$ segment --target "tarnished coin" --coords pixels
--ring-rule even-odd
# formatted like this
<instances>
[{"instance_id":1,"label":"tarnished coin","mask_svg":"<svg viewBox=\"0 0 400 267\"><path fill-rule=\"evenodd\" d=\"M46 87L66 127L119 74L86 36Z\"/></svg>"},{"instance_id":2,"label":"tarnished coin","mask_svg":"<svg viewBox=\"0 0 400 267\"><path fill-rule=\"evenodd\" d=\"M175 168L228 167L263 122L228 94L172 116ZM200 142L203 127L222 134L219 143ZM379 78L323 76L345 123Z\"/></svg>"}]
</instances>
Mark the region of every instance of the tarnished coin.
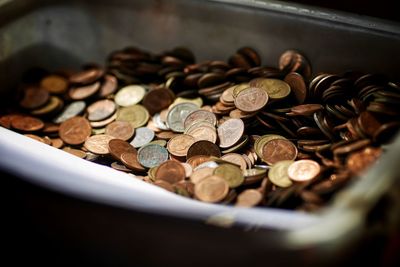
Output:
<instances>
[{"instance_id":1,"label":"tarnished coin","mask_svg":"<svg viewBox=\"0 0 400 267\"><path fill-rule=\"evenodd\" d=\"M143 98L146 92L145 88L139 85L129 85L124 87L117 92L115 96L115 101L119 106L126 107L134 105L139 103Z\"/></svg>"},{"instance_id":2,"label":"tarnished coin","mask_svg":"<svg viewBox=\"0 0 400 267\"><path fill-rule=\"evenodd\" d=\"M220 157L221 153L217 145L209 141L203 140L199 140L201 141L197 141L191 145L188 151L187 156L188 159L194 156L200 155L203 156L211 156Z\"/></svg>"},{"instance_id":3,"label":"tarnished coin","mask_svg":"<svg viewBox=\"0 0 400 267\"><path fill-rule=\"evenodd\" d=\"M62 94L66 92L68 88L68 80L62 76L53 74L47 76L42 79L40 83L40 87L44 89L53 94Z\"/></svg>"},{"instance_id":4,"label":"tarnished coin","mask_svg":"<svg viewBox=\"0 0 400 267\"><path fill-rule=\"evenodd\" d=\"M14 116L11 120L11 126L15 129L22 131L28 132L32 132L40 130L44 127L44 124L42 120L29 116Z\"/></svg>"},{"instance_id":5,"label":"tarnished coin","mask_svg":"<svg viewBox=\"0 0 400 267\"><path fill-rule=\"evenodd\" d=\"M255 112L262 109L267 103L268 101L268 97L267 93L263 89L255 87L249 87L239 92L234 101L236 107L240 110L246 112Z\"/></svg>"},{"instance_id":6,"label":"tarnished coin","mask_svg":"<svg viewBox=\"0 0 400 267\"><path fill-rule=\"evenodd\" d=\"M243 183L244 179L244 177L240 168L236 166L229 164L222 164L215 168L215 169L213 174L222 178L227 181L228 184L230 188L235 188L239 186Z\"/></svg>"},{"instance_id":7,"label":"tarnished coin","mask_svg":"<svg viewBox=\"0 0 400 267\"><path fill-rule=\"evenodd\" d=\"M124 153L137 153L137 151L132 145L127 142L120 139L113 139L109 141L108 146L109 153L117 160L121 161L121 155Z\"/></svg>"},{"instance_id":8,"label":"tarnished coin","mask_svg":"<svg viewBox=\"0 0 400 267\"><path fill-rule=\"evenodd\" d=\"M172 184L176 183L185 179L185 170L181 163L178 162L173 160L167 160L159 165L155 173L155 176L156 180L163 180L168 182Z\"/></svg>"},{"instance_id":9,"label":"tarnished coin","mask_svg":"<svg viewBox=\"0 0 400 267\"><path fill-rule=\"evenodd\" d=\"M285 139L273 139L268 142L263 146L262 151L262 160L268 164L271 165L283 160L295 160L297 156L297 149L295 145L290 141Z\"/></svg>"},{"instance_id":10,"label":"tarnished coin","mask_svg":"<svg viewBox=\"0 0 400 267\"><path fill-rule=\"evenodd\" d=\"M192 103L180 103L171 108L167 116L167 121L168 125L171 129L172 130L176 132L184 132L184 122L187 116L192 112L199 109L200 108L196 105Z\"/></svg>"},{"instance_id":11,"label":"tarnished coin","mask_svg":"<svg viewBox=\"0 0 400 267\"><path fill-rule=\"evenodd\" d=\"M114 121L106 126L105 133L106 134L114 137L115 138L120 139L126 141L130 139L131 139L134 134L135 130L134 129L129 122L123 121Z\"/></svg>"},{"instance_id":12,"label":"tarnished coin","mask_svg":"<svg viewBox=\"0 0 400 267\"><path fill-rule=\"evenodd\" d=\"M135 136L131 142L131 146L132 145L136 148L142 147L143 146L149 143L153 140L155 135L154 133L155 132L150 129L146 127L140 127L135 130Z\"/></svg>"},{"instance_id":13,"label":"tarnished coin","mask_svg":"<svg viewBox=\"0 0 400 267\"><path fill-rule=\"evenodd\" d=\"M100 121L105 119L109 117L113 114L114 114L116 110L116 107L115 102L107 99L102 99L104 100L99 100L91 104L87 109L88 115L88 119L91 121Z\"/></svg>"},{"instance_id":14,"label":"tarnished coin","mask_svg":"<svg viewBox=\"0 0 400 267\"><path fill-rule=\"evenodd\" d=\"M34 87L29 87L24 90L24 94L22 99L19 104L22 108L29 109L36 109L44 105L48 102L50 95L48 91L40 88Z\"/></svg>"},{"instance_id":15,"label":"tarnished coin","mask_svg":"<svg viewBox=\"0 0 400 267\"><path fill-rule=\"evenodd\" d=\"M100 82L95 82L95 83L83 86L75 87L70 88L69 93L70 98L74 100L82 100L87 98L95 94L100 88Z\"/></svg>"},{"instance_id":16,"label":"tarnished coin","mask_svg":"<svg viewBox=\"0 0 400 267\"><path fill-rule=\"evenodd\" d=\"M82 113L84 110L86 106L86 103L83 101L74 101L64 108L64 110L52 121L56 123L61 123L68 119L69 119Z\"/></svg>"},{"instance_id":17,"label":"tarnished coin","mask_svg":"<svg viewBox=\"0 0 400 267\"><path fill-rule=\"evenodd\" d=\"M64 103L62 99L56 96L51 96L48 102L43 106L39 108L32 110L31 113L32 115L39 116L46 115L55 112L63 107Z\"/></svg>"},{"instance_id":18,"label":"tarnished coin","mask_svg":"<svg viewBox=\"0 0 400 267\"><path fill-rule=\"evenodd\" d=\"M292 185L293 184L292 179L291 181L288 174L288 170L289 166L295 161L289 160L284 160L276 163L272 165L268 172L268 177L272 183L280 187L288 187Z\"/></svg>"},{"instance_id":19,"label":"tarnished coin","mask_svg":"<svg viewBox=\"0 0 400 267\"><path fill-rule=\"evenodd\" d=\"M258 190L254 189L246 189L238 195L237 200L235 206L244 207L252 207L256 206L261 203L263 197L262 193Z\"/></svg>"},{"instance_id":20,"label":"tarnished coin","mask_svg":"<svg viewBox=\"0 0 400 267\"><path fill-rule=\"evenodd\" d=\"M270 99L276 100L285 98L286 97L290 94L291 90L289 85L285 82L281 80L275 79L270 79L258 78L251 81L249 82L250 86L260 88L266 91Z\"/></svg>"},{"instance_id":21,"label":"tarnished coin","mask_svg":"<svg viewBox=\"0 0 400 267\"><path fill-rule=\"evenodd\" d=\"M159 145L155 144L147 144L139 149L138 152L138 160L141 165L147 168L151 168L159 165L167 160L168 160L168 153L167 149Z\"/></svg>"},{"instance_id":22,"label":"tarnished coin","mask_svg":"<svg viewBox=\"0 0 400 267\"><path fill-rule=\"evenodd\" d=\"M284 80L290 87L296 99L299 104L303 104L305 101L307 97L307 87L305 83L304 78L299 74L295 72L290 72L285 76Z\"/></svg>"},{"instance_id":23,"label":"tarnished coin","mask_svg":"<svg viewBox=\"0 0 400 267\"><path fill-rule=\"evenodd\" d=\"M189 135L183 134L174 137L168 141L167 146L168 151L173 155L179 157L185 157L187 154L189 147L195 142L195 138Z\"/></svg>"},{"instance_id":24,"label":"tarnished coin","mask_svg":"<svg viewBox=\"0 0 400 267\"><path fill-rule=\"evenodd\" d=\"M87 150L95 154L100 154L100 155L109 153L109 149L108 144L114 137L108 135L102 134L98 134L100 135L94 135L90 137L85 141L84 146Z\"/></svg>"},{"instance_id":25,"label":"tarnished coin","mask_svg":"<svg viewBox=\"0 0 400 267\"><path fill-rule=\"evenodd\" d=\"M72 145L78 145L84 143L85 141L91 134L92 129L88 120L82 117L76 116L65 121L60 125L59 130L59 135L62 140L66 143Z\"/></svg>"},{"instance_id":26,"label":"tarnished coin","mask_svg":"<svg viewBox=\"0 0 400 267\"><path fill-rule=\"evenodd\" d=\"M289 166L288 171L289 178L293 180L293 181L297 181L299 182L311 180L318 176L321 170L320 165L316 162L312 160L298 160L300 161L296 161Z\"/></svg>"},{"instance_id":27,"label":"tarnished coin","mask_svg":"<svg viewBox=\"0 0 400 267\"><path fill-rule=\"evenodd\" d=\"M139 162L137 156L138 155L137 152L125 152L121 154L121 162L127 167L132 170L140 172L144 172L146 170Z\"/></svg>"},{"instance_id":28,"label":"tarnished coin","mask_svg":"<svg viewBox=\"0 0 400 267\"><path fill-rule=\"evenodd\" d=\"M228 195L229 187L228 183L223 179L218 176L210 176L198 182L195 186L194 192L196 197L200 200L204 202L208 202L213 203L218 202L222 200Z\"/></svg>"},{"instance_id":29,"label":"tarnished coin","mask_svg":"<svg viewBox=\"0 0 400 267\"><path fill-rule=\"evenodd\" d=\"M75 73L69 77L69 82L75 84L89 84L94 82L100 79L104 74L104 70L103 70L99 68L93 68L85 70Z\"/></svg>"},{"instance_id":30,"label":"tarnished coin","mask_svg":"<svg viewBox=\"0 0 400 267\"><path fill-rule=\"evenodd\" d=\"M240 119L228 119L217 128L219 140L220 141L219 146L222 148L226 148L230 147L234 145L240 140L243 135L244 131L244 124L242 120Z\"/></svg>"},{"instance_id":31,"label":"tarnished coin","mask_svg":"<svg viewBox=\"0 0 400 267\"><path fill-rule=\"evenodd\" d=\"M149 114L147 110L144 106L137 104L132 106L124 107L118 110L117 115L117 121L126 121L130 122L133 128L137 128L142 126L146 124L149 119Z\"/></svg>"},{"instance_id":32,"label":"tarnished coin","mask_svg":"<svg viewBox=\"0 0 400 267\"><path fill-rule=\"evenodd\" d=\"M211 125L215 126L217 121L217 119L214 113L205 110L199 109L200 110L196 110L188 114L188 115L184 121L184 129L186 129L190 126L201 121L206 121L210 123Z\"/></svg>"},{"instance_id":33,"label":"tarnished coin","mask_svg":"<svg viewBox=\"0 0 400 267\"><path fill-rule=\"evenodd\" d=\"M170 90L165 88L161 88L159 89L153 89L148 92L144 97L143 100L143 104L148 110L150 114L154 114L166 108L173 102L175 97L174 93Z\"/></svg>"}]
</instances>

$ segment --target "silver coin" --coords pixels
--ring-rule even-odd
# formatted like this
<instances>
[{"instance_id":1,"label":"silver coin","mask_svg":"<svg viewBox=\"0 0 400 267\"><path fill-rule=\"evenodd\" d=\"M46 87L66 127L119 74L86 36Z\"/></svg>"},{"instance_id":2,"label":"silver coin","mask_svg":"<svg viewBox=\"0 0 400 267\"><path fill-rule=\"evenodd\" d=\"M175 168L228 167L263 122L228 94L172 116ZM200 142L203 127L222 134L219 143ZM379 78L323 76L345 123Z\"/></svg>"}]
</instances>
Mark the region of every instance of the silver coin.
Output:
<instances>
[{"instance_id":1,"label":"silver coin","mask_svg":"<svg viewBox=\"0 0 400 267\"><path fill-rule=\"evenodd\" d=\"M199 109L198 105L191 103L185 102L176 105L168 112L167 117L167 122L169 127L175 132L184 132L184 122L187 116L192 112Z\"/></svg>"},{"instance_id":2,"label":"silver coin","mask_svg":"<svg viewBox=\"0 0 400 267\"><path fill-rule=\"evenodd\" d=\"M83 101L76 101L71 103L67 106L64 109L53 121L55 123L61 123L67 120L68 119L78 115L83 112L86 106L86 103Z\"/></svg>"},{"instance_id":3,"label":"silver coin","mask_svg":"<svg viewBox=\"0 0 400 267\"><path fill-rule=\"evenodd\" d=\"M135 130L135 135L133 139L130 144L136 148L142 147L152 141L155 135L154 131L146 127L140 127Z\"/></svg>"},{"instance_id":4,"label":"silver coin","mask_svg":"<svg viewBox=\"0 0 400 267\"><path fill-rule=\"evenodd\" d=\"M165 147L155 144L149 144L142 147L138 150L138 155L137 155L139 163L143 166L147 168L151 168L157 166L166 161L167 161L169 156L168 151Z\"/></svg>"}]
</instances>

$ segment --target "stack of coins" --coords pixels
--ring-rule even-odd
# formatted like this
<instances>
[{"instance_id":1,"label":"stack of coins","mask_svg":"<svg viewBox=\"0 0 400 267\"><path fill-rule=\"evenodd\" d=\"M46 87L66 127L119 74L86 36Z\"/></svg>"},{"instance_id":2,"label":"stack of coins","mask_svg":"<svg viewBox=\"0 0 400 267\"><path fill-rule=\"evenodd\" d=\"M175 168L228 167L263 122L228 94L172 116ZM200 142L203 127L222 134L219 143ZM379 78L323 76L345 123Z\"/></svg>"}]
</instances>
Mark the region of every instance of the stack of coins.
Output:
<instances>
[{"instance_id":1,"label":"stack of coins","mask_svg":"<svg viewBox=\"0 0 400 267\"><path fill-rule=\"evenodd\" d=\"M259 54L251 47L240 48L226 61L213 60L195 63L195 57L189 49L180 47L156 55L133 47L112 52L103 68L95 64L88 64L79 71L64 70L51 73L38 69L28 71L20 84L17 104L8 107L0 119L0 125L84 159L108 166L118 171L135 174L134 177L180 195L204 202L230 204L243 207L264 206L311 211L317 210L329 201L333 195L350 181L356 179L378 160L383 151L382 145L389 142L400 127L399 110L396 105L400 103L400 85L382 75L347 72L340 74L322 73L312 76L311 65L305 56L294 50L284 52L275 66L263 66Z\"/></svg>"}]
</instances>

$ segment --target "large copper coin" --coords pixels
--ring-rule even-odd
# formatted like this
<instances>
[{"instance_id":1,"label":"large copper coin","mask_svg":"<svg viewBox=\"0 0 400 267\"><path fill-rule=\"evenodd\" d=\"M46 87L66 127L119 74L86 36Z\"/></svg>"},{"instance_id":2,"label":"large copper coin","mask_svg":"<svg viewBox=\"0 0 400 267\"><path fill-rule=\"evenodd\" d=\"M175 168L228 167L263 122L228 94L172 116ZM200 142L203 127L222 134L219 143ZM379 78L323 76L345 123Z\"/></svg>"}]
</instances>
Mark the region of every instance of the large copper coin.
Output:
<instances>
[{"instance_id":1,"label":"large copper coin","mask_svg":"<svg viewBox=\"0 0 400 267\"><path fill-rule=\"evenodd\" d=\"M196 142L191 145L188 151L187 156L188 159L194 156L200 155L203 156L211 156L220 157L221 153L217 145L209 141L203 140L201 140Z\"/></svg>"},{"instance_id":2,"label":"large copper coin","mask_svg":"<svg viewBox=\"0 0 400 267\"><path fill-rule=\"evenodd\" d=\"M23 98L20 102L20 106L23 108L28 109L35 109L40 107L47 103L49 99L50 95L48 91L40 88L32 87L28 87L30 88L25 89Z\"/></svg>"},{"instance_id":3,"label":"large copper coin","mask_svg":"<svg viewBox=\"0 0 400 267\"><path fill-rule=\"evenodd\" d=\"M230 147L234 145L239 141L242 136L244 132L244 124L242 120L240 119L228 119L228 120L221 124L218 128L218 135L220 142L219 146L222 148L226 148Z\"/></svg>"},{"instance_id":4,"label":"large copper coin","mask_svg":"<svg viewBox=\"0 0 400 267\"><path fill-rule=\"evenodd\" d=\"M100 155L109 153L109 148L108 143L113 139L115 139L111 136L109 136L104 134L100 134L98 135L94 135L90 137L85 141L84 146L87 150L95 154L100 154Z\"/></svg>"},{"instance_id":5,"label":"large copper coin","mask_svg":"<svg viewBox=\"0 0 400 267\"><path fill-rule=\"evenodd\" d=\"M69 119L65 121L60 125L59 130L59 135L62 140L66 143L72 145L78 145L83 143L91 134L92 129L88 120L82 117L77 116Z\"/></svg>"},{"instance_id":6,"label":"large copper coin","mask_svg":"<svg viewBox=\"0 0 400 267\"><path fill-rule=\"evenodd\" d=\"M168 151L173 155L179 157L185 157L187 154L188 150L193 143L195 142L195 138L189 135L183 134L174 137L168 141L167 146Z\"/></svg>"},{"instance_id":7,"label":"large copper coin","mask_svg":"<svg viewBox=\"0 0 400 267\"><path fill-rule=\"evenodd\" d=\"M89 106L88 106L87 110L88 114L88 119L91 121L100 121L105 119L111 116L116 111L116 107L115 102L107 99L103 99L105 100L100 100L95 102Z\"/></svg>"},{"instance_id":8,"label":"large copper coin","mask_svg":"<svg viewBox=\"0 0 400 267\"><path fill-rule=\"evenodd\" d=\"M255 87L249 87L240 92L236 97L234 101L236 107L240 110L246 112L254 112L260 110L266 105L268 101L268 97L267 93L263 90L259 88Z\"/></svg>"},{"instance_id":9,"label":"large copper coin","mask_svg":"<svg viewBox=\"0 0 400 267\"><path fill-rule=\"evenodd\" d=\"M113 139L109 141L108 146L109 153L117 160L121 161L121 155L124 153L137 153L137 151L132 145L125 141L118 139Z\"/></svg>"},{"instance_id":10,"label":"large copper coin","mask_svg":"<svg viewBox=\"0 0 400 267\"><path fill-rule=\"evenodd\" d=\"M106 126L105 133L106 134L114 137L115 138L120 139L125 141L131 139L134 134L135 129L133 128L129 122L123 121L114 121Z\"/></svg>"},{"instance_id":11,"label":"large copper coin","mask_svg":"<svg viewBox=\"0 0 400 267\"><path fill-rule=\"evenodd\" d=\"M44 126L44 124L42 120L29 116L14 116L11 121L11 126L16 129L21 131L30 132L41 130Z\"/></svg>"},{"instance_id":12,"label":"large copper coin","mask_svg":"<svg viewBox=\"0 0 400 267\"><path fill-rule=\"evenodd\" d=\"M173 184L180 181L185 179L185 170L181 163L178 162L173 160L168 160L159 165L155 173L155 178L158 180L163 180Z\"/></svg>"},{"instance_id":13,"label":"large copper coin","mask_svg":"<svg viewBox=\"0 0 400 267\"><path fill-rule=\"evenodd\" d=\"M273 164L283 160L295 160L297 156L297 149L295 145L290 141L285 139L273 139L264 144L262 148L262 157L263 161L270 165L274 165Z\"/></svg>"},{"instance_id":14,"label":"large copper coin","mask_svg":"<svg viewBox=\"0 0 400 267\"><path fill-rule=\"evenodd\" d=\"M200 181L196 184L195 185L195 196L200 200L204 202L208 202L213 203L218 202L224 199L227 195L229 190L229 186L227 182L223 179L218 176L210 176Z\"/></svg>"},{"instance_id":15,"label":"large copper coin","mask_svg":"<svg viewBox=\"0 0 400 267\"><path fill-rule=\"evenodd\" d=\"M288 171L289 178L293 180L293 181L297 181L299 182L311 180L317 177L321 170L320 165L316 162L312 160L298 160L300 161L296 161L289 166Z\"/></svg>"},{"instance_id":16,"label":"large copper coin","mask_svg":"<svg viewBox=\"0 0 400 267\"><path fill-rule=\"evenodd\" d=\"M121 162L127 167L132 170L136 171L141 172L145 171L145 169L138 161L137 157L137 153L127 152L121 154Z\"/></svg>"},{"instance_id":17,"label":"large copper coin","mask_svg":"<svg viewBox=\"0 0 400 267\"><path fill-rule=\"evenodd\" d=\"M175 97L173 92L171 90L164 88L160 88L162 89L155 89L151 90L144 96L143 100L143 104L147 109L151 115L152 115L168 107L173 101Z\"/></svg>"}]
</instances>

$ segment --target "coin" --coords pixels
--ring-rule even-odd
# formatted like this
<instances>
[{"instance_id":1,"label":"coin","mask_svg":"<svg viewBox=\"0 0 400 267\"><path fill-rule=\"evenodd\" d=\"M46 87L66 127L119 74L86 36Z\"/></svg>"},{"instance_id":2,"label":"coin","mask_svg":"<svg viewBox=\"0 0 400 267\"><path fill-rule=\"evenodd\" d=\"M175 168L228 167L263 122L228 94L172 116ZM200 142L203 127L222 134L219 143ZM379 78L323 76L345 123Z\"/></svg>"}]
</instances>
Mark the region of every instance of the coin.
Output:
<instances>
[{"instance_id":1,"label":"coin","mask_svg":"<svg viewBox=\"0 0 400 267\"><path fill-rule=\"evenodd\" d=\"M111 165L112 168L116 170L129 173L130 172L132 171L124 165L119 163L120 162L113 162Z\"/></svg>"},{"instance_id":2,"label":"coin","mask_svg":"<svg viewBox=\"0 0 400 267\"><path fill-rule=\"evenodd\" d=\"M106 134L114 137L115 138L120 139L126 141L130 139L131 139L134 134L135 130L134 129L129 122L123 121L114 121L106 126L105 133Z\"/></svg>"},{"instance_id":3,"label":"coin","mask_svg":"<svg viewBox=\"0 0 400 267\"><path fill-rule=\"evenodd\" d=\"M180 103L171 108L168 113L167 118L167 122L169 127L175 132L184 132L184 122L187 116L192 112L199 109L200 108L196 105L192 103Z\"/></svg>"},{"instance_id":4,"label":"coin","mask_svg":"<svg viewBox=\"0 0 400 267\"><path fill-rule=\"evenodd\" d=\"M168 160L168 153L167 149L159 145L155 144L147 144L139 149L138 152L138 160L141 165L147 168L151 168L159 165L167 160Z\"/></svg>"},{"instance_id":5,"label":"coin","mask_svg":"<svg viewBox=\"0 0 400 267\"><path fill-rule=\"evenodd\" d=\"M24 134L24 136L28 137L34 140L38 141L42 143L45 143L43 139L42 137L41 139L41 137L34 134Z\"/></svg>"},{"instance_id":6,"label":"coin","mask_svg":"<svg viewBox=\"0 0 400 267\"><path fill-rule=\"evenodd\" d=\"M187 154L189 147L195 142L195 138L189 135L183 134L174 137L168 141L167 146L168 151L173 155L179 157L185 157Z\"/></svg>"},{"instance_id":7,"label":"coin","mask_svg":"<svg viewBox=\"0 0 400 267\"><path fill-rule=\"evenodd\" d=\"M36 109L42 106L48 102L50 96L48 91L40 88L34 87L29 87L24 90L24 94L22 99L19 104L22 108L29 109Z\"/></svg>"},{"instance_id":8,"label":"coin","mask_svg":"<svg viewBox=\"0 0 400 267\"><path fill-rule=\"evenodd\" d=\"M215 169L213 174L222 178L227 181L228 184L230 188L235 188L239 186L243 183L244 179L244 177L240 168L236 166L229 164L222 164L215 168Z\"/></svg>"},{"instance_id":9,"label":"coin","mask_svg":"<svg viewBox=\"0 0 400 267\"><path fill-rule=\"evenodd\" d=\"M354 152L348 156L346 162L346 166L353 174L358 175L359 175L372 165L374 163L375 163L382 153L382 148L366 147L360 151Z\"/></svg>"},{"instance_id":10,"label":"coin","mask_svg":"<svg viewBox=\"0 0 400 267\"><path fill-rule=\"evenodd\" d=\"M142 147L152 141L155 135L153 131L150 129L146 127L140 127L135 130L135 136L131 142L131 146L132 145L136 148Z\"/></svg>"},{"instance_id":11,"label":"coin","mask_svg":"<svg viewBox=\"0 0 400 267\"><path fill-rule=\"evenodd\" d=\"M107 74L104 76L104 80L99 90L98 95L100 97L106 97L112 94L117 90L118 86L118 80L112 75Z\"/></svg>"},{"instance_id":12,"label":"coin","mask_svg":"<svg viewBox=\"0 0 400 267\"><path fill-rule=\"evenodd\" d=\"M115 96L115 102L120 106L125 107L132 106L139 103L143 98L146 92L145 88L139 85L129 85L120 89Z\"/></svg>"},{"instance_id":13,"label":"coin","mask_svg":"<svg viewBox=\"0 0 400 267\"><path fill-rule=\"evenodd\" d=\"M255 189L249 189L245 190L238 195L237 200L235 206L244 207L253 207L258 205L261 203L263 196L261 192Z\"/></svg>"},{"instance_id":14,"label":"coin","mask_svg":"<svg viewBox=\"0 0 400 267\"><path fill-rule=\"evenodd\" d=\"M238 93L238 94L234 100L235 106L240 110L246 112L254 112L262 109L266 105L268 101L268 97L267 93L263 90L259 88L255 87L249 87Z\"/></svg>"},{"instance_id":15,"label":"coin","mask_svg":"<svg viewBox=\"0 0 400 267\"><path fill-rule=\"evenodd\" d=\"M137 104L132 106L126 107L124 107L118 110L117 115L117 121L126 121L130 122L133 128L138 128L146 124L149 119L149 114L145 107L141 105Z\"/></svg>"},{"instance_id":16,"label":"coin","mask_svg":"<svg viewBox=\"0 0 400 267\"><path fill-rule=\"evenodd\" d=\"M100 82L95 82L95 83L83 86L75 87L70 88L69 93L69 97L74 100L82 100L87 98L95 94L100 88Z\"/></svg>"},{"instance_id":17,"label":"coin","mask_svg":"<svg viewBox=\"0 0 400 267\"><path fill-rule=\"evenodd\" d=\"M271 165L283 160L295 160L297 156L297 149L295 145L291 142L289 140L283 139L275 139L268 141L262 148L262 160L268 164Z\"/></svg>"},{"instance_id":18,"label":"coin","mask_svg":"<svg viewBox=\"0 0 400 267\"><path fill-rule=\"evenodd\" d=\"M50 98L48 102L43 106L39 108L32 110L31 113L32 115L39 116L46 115L55 112L63 107L63 102L61 99L61 98L54 96L50 96Z\"/></svg>"},{"instance_id":19,"label":"coin","mask_svg":"<svg viewBox=\"0 0 400 267\"><path fill-rule=\"evenodd\" d=\"M158 186L170 192L175 193L175 189L173 185L166 181L162 180L158 180L154 182L154 185Z\"/></svg>"},{"instance_id":20,"label":"coin","mask_svg":"<svg viewBox=\"0 0 400 267\"><path fill-rule=\"evenodd\" d=\"M184 129L186 129L191 126L195 123L197 123L200 121L206 121L210 123L211 125L215 126L217 121L215 114L209 111L208 111L200 109L198 110L192 111L192 112L188 114L188 115L184 121Z\"/></svg>"},{"instance_id":21,"label":"coin","mask_svg":"<svg viewBox=\"0 0 400 267\"><path fill-rule=\"evenodd\" d=\"M301 75L295 72L290 72L285 76L284 80L290 87L296 99L299 104L303 104L305 101L307 97L307 87L303 78Z\"/></svg>"},{"instance_id":22,"label":"coin","mask_svg":"<svg viewBox=\"0 0 400 267\"><path fill-rule=\"evenodd\" d=\"M121 161L124 165L130 169L135 170L133 171L144 172L145 170L145 169L139 162L137 156L138 155L137 152L125 152L121 154Z\"/></svg>"},{"instance_id":23,"label":"coin","mask_svg":"<svg viewBox=\"0 0 400 267\"><path fill-rule=\"evenodd\" d=\"M203 167L205 168L198 169L194 171L190 177L190 181L195 184L199 182L205 178L213 175L214 169L216 168L207 167Z\"/></svg>"},{"instance_id":24,"label":"coin","mask_svg":"<svg viewBox=\"0 0 400 267\"><path fill-rule=\"evenodd\" d=\"M59 75L52 74L47 76L42 79L40 83L40 87L53 94L62 94L66 92L68 88L68 80L63 77Z\"/></svg>"},{"instance_id":25,"label":"coin","mask_svg":"<svg viewBox=\"0 0 400 267\"><path fill-rule=\"evenodd\" d=\"M75 73L69 77L69 82L75 84L89 84L94 82L100 79L104 74L104 70L97 68L90 68L92 69L85 70Z\"/></svg>"},{"instance_id":26,"label":"coin","mask_svg":"<svg viewBox=\"0 0 400 267\"><path fill-rule=\"evenodd\" d=\"M319 104L305 104L301 105L294 106L291 108L291 112L297 115L310 116L312 116L314 113L323 109L323 106Z\"/></svg>"},{"instance_id":27,"label":"coin","mask_svg":"<svg viewBox=\"0 0 400 267\"><path fill-rule=\"evenodd\" d=\"M22 131L28 132L32 132L40 130L44 127L44 124L42 120L29 116L14 116L11 120L11 126L15 129Z\"/></svg>"},{"instance_id":28,"label":"coin","mask_svg":"<svg viewBox=\"0 0 400 267\"><path fill-rule=\"evenodd\" d=\"M295 161L289 160L282 160L272 165L268 172L268 177L273 184L277 186L285 188L291 186L293 183L290 179L288 175L288 170L289 166Z\"/></svg>"},{"instance_id":29,"label":"coin","mask_svg":"<svg viewBox=\"0 0 400 267\"><path fill-rule=\"evenodd\" d=\"M222 148L226 148L230 147L234 145L239 141L243 134L244 130L244 124L242 120L240 119L229 119L223 123L217 128L219 140L220 141L219 146Z\"/></svg>"},{"instance_id":30,"label":"coin","mask_svg":"<svg viewBox=\"0 0 400 267\"><path fill-rule=\"evenodd\" d=\"M116 106L114 102L110 100L106 99L102 100L99 100L91 104L87 109L88 115L88 119L91 121L100 121L105 119L111 116L116 110Z\"/></svg>"},{"instance_id":31,"label":"coin","mask_svg":"<svg viewBox=\"0 0 400 267\"><path fill-rule=\"evenodd\" d=\"M117 160L121 161L121 155L124 153L137 153L136 149L130 144L128 142L118 139L113 139L108 142L108 148L109 152L113 158L114 157Z\"/></svg>"},{"instance_id":32,"label":"coin","mask_svg":"<svg viewBox=\"0 0 400 267\"><path fill-rule=\"evenodd\" d=\"M230 162L237 165L243 170L244 170L247 168L247 164L245 160L240 154L234 153L229 153L222 156L221 159L225 161Z\"/></svg>"},{"instance_id":33,"label":"coin","mask_svg":"<svg viewBox=\"0 0 400 267\"><path fill-rule=\"evenodd\" d=\"M68 119L78 115L83 112L86 106L86 103L83 101L74 101L64 108L64 109L53 121L56 123L61 123Z\"/></svg>"},{"instance_id":34,"label":"coin","mask_svg":"<svg viewBox=\"0 0 400 267\"><path fill-rule=\"evenodd\" d=\"M188 150L187 157L188 159L195 156L199 155L204 156L213 156L220 157L221 153L217 145L209 141L203 140L199 140L201 141L197 141L190 146Z\"/></svg>"},{"instance_id":35,"label":"coin","mask_svg":"<svg viewBox=\"0 0 400 267\"><path fill-rule=\"evenodd\" d=\"M204 202L208 202L213 203L221 201L228 195L229 187L227 182L223 179L218 176L210 176L198 182L195 186L194 192L196 197L200 200Z\"/></svg>"},{"instance_id":36,"label":"coin","mask_svg":"<svg viewBox=\"0 0 400 267\"><path fill-rule=\"evenodd\" d=\"M208 122L206 121L200 121L198 122L193 124L187 129L186 129L184 133L193 137L197 141L201 140L205 140L209 141L213 143L216 143L217 139L217 133L215 127Z\"/></svg>"},{"instance_id":37,"label":"coin","mask_svg":"<svg viewBox=\"0 0 400 267\"><path fill-rule=\"evenodd\" d=\"M103 134L98 134L100 135L95 135L91 136L85 141L84 146L87 150L95 154L101 155L110 153L109 152L109 148L108 143L114 138L111 136Z\"/></svg>"},{"instance_id":38,"label":"coin","mask_svg":"<svg viewBox=\"0 0 400 267\"><path fill-rule=\"evenodd\" d=\"M64 151L70 154L78 157L84 159L86 157L86 153L83 151L79 149L69 148L71 147L66 147L62 149Z\"/></svg>"},{"instance_id":39,"label":"coin","mask_svg":"<svg viewBox=\"0 0 400 267\"><path fill-rule=\"evenodd\" d=\"M143 100L143 104L148 110L150 114L154 114L166 108L173 102L175 97L174 93L170 90L165 88L161 88L159 89L155 89L151 90L144 96Z\"/></svg>"},{"instance_id":40,"label":"coin","mask_svg":"<svg viewBox=\"0 0 400 267\"><path fill-rule=\"evenodd\" d=\"M77 145L81 144L91 135L91 131L92 129L90 125L88 120L82 117L76 116L65 121L60 125L59 130L59 135L62 140L66 143L72 145Z\"/></svg>"},{"instance_id":41,"label":"coin","mask_svg":"<svg viewBox=\"0 0 400 267\"><path fill-rule=\"evenodd\" d=\"M318 176L321 170L320 165L316 162L312 160L298 160L293 163L289 166L288 171L289 178L295 181L299 182L311 180Z\"/></svg>"},{"instance_id":42,"label":"coin","mask_svg":"<svg viewBox=\"0 0 400 267\"><path fill-rule=\"evenodd\" d=\"M290 94L291 90L289 85L285 82L277 79L265 79L260 78L250 81L249 85L253 87L258 87L262 89L267 93L268 97L272 100L277 100L282 99L286 97Z\"/></svg>"},{"instance_id":43,"label":"coin","mask_svg":"<svg viewBox=\"0 0 400 267\"><path fill-rule=\"evenodd\" d=\"M168 182L172 184L176 183L185 179L185 170L181 163L177 162L173 160L167 160L159 165L155 173L156 180L163 180Z\"/></svg>"},{"instance_id":44,"label":"coin","mask_svg":"<svg viewBox=\"0 0 400 267\"><path fill-rule=\"evenodd\" d=\"M64 145L64 143L61 138L53 138L52 141L52 146L59 149L60 147L61 149Z\"/></svg>"}]
</instances>

